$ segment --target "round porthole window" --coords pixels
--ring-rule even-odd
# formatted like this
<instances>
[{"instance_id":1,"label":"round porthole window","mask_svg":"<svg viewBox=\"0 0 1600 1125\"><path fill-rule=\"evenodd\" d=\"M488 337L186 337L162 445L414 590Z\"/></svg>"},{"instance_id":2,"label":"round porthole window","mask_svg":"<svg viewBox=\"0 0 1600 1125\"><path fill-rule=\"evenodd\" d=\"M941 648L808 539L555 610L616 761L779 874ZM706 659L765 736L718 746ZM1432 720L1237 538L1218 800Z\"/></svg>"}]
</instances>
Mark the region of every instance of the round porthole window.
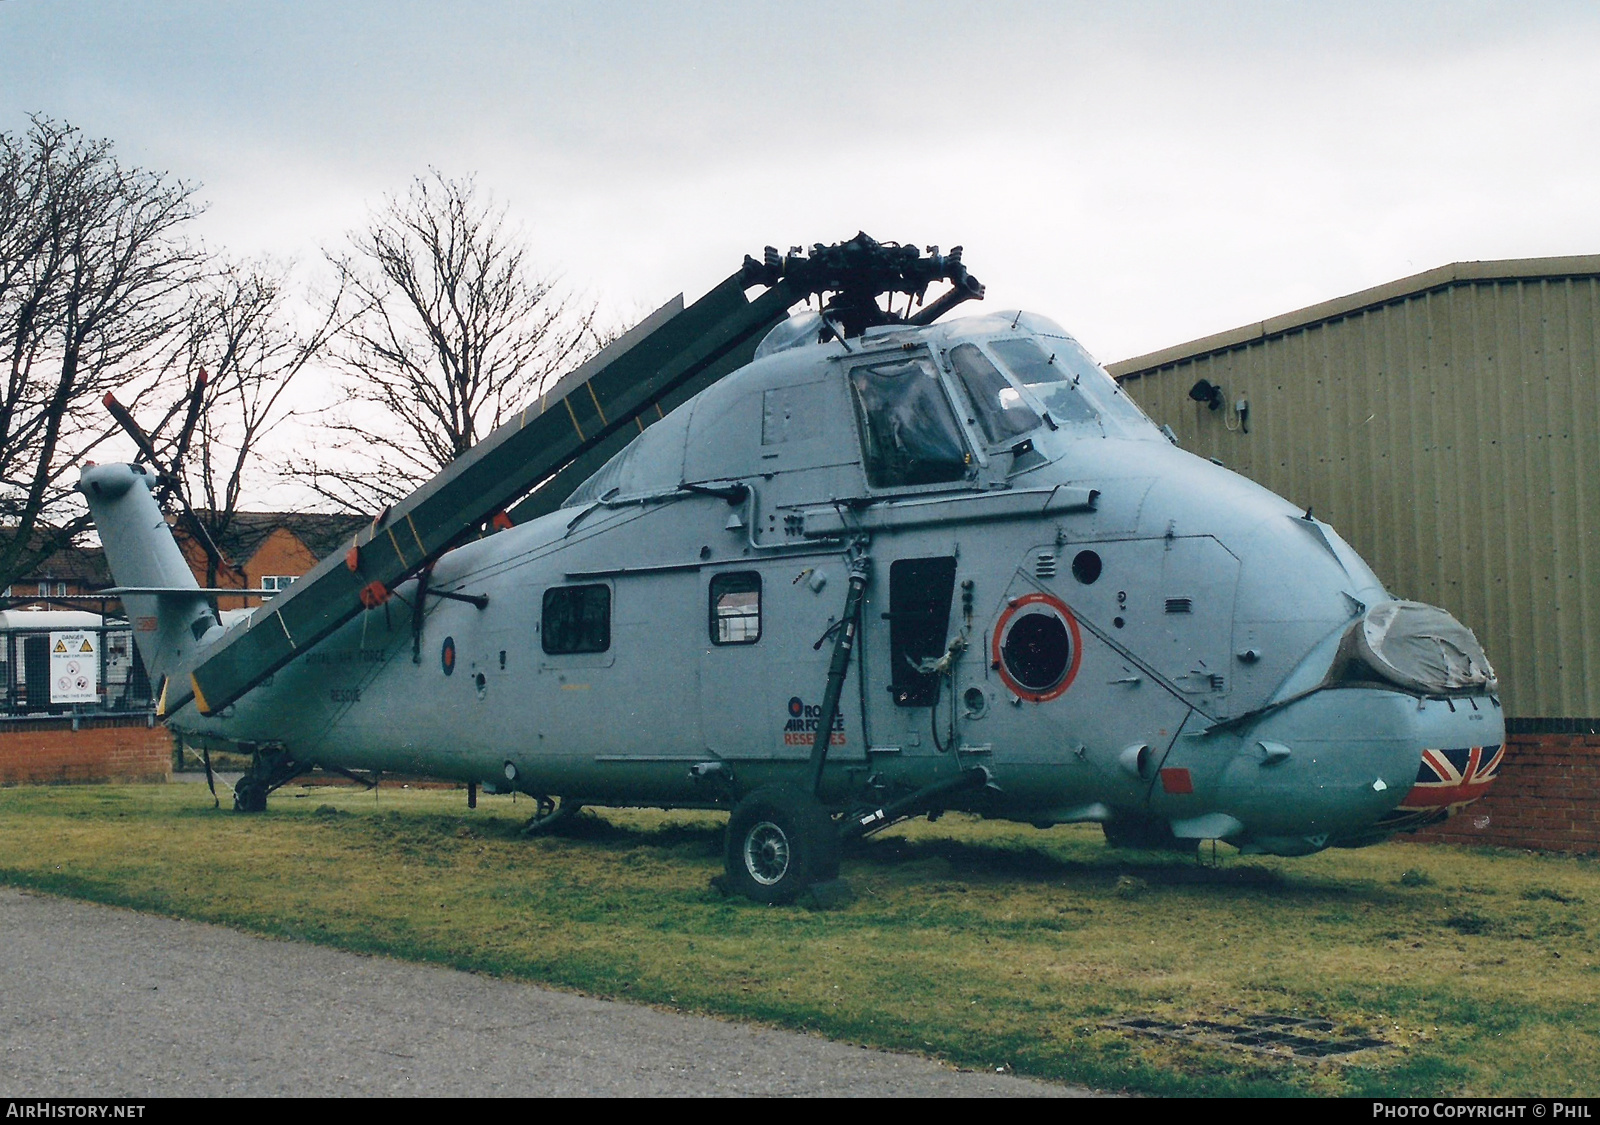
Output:
<instances>
[{"instance_id":1,"label":"round porthole window","mask_svg":"<svg viewBox=\"0 0 1600 1125\"><path fill-rule=\"evenodd\" d=\"M1011 602L996 625L992 643L992 662L1006 686L1020 698L1040 703L1055 698L1067 690L1077 673L1081 656L1081 639L1077 622L1066 605L1051 595L1030 594Z\"/></svg>"}]
</instances>

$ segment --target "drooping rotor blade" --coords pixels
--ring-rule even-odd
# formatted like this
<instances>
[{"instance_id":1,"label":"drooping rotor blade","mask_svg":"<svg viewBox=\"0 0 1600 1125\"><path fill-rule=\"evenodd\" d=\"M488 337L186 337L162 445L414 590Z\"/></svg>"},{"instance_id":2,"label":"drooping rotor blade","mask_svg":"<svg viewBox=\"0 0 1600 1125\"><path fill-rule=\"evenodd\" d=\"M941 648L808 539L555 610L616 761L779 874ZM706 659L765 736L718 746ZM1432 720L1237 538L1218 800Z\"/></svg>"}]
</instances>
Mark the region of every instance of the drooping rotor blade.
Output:
<instances>
[{"instance_id":1,"label":"drooping rotor blade","mask_svg":"<svg viewBox=\"0 0 1600 1125\"><path fill-rule=\"evenodd\" d=\"M659 399L654 406L637 417L634 425L621 428L566 465L509 511L513 524L522 524L556 510L578 486L624 448L647 427L726 375L750 362L760 337L752 337L742 345Z\"/></svg>"},{"instance_id":2,"label":"drooping rotor blade","mask_svg":"<svg viewBox=\"0 0 1600 1125\"><path fill-rule=\"evenodd\" d=\"M963 275L960 281L952 284L952 288L944 294L908 318L907 322L914 325L921 326L932 324L947 312L968 300L982 300L985 293L985 287L969 275Z\"/></svg>"},{"instance_id":3,"label":"drooping rotor blade","mask_svg":"<svg viewBox=\"0 0 1600 1125\"><path fill-rule=\"evenodd\" d=\"M800 296L782 280L753 302L746 299L740 275L733 275L687 309L678 297L561 380L555 387L357 535L347 552L333 554L253 616L246 626L229 633L190 675L192 697L203 714L215 713L324 638L457 542L475 526L620 432L638 429L638 418L701 374L717 369L783 318ZM169 712L189 700L169 698Z\"/></svg>"},{"instance_id":4,"label":"drooping rotor blade","mask_svg":"<svg viewBox=\"0 0 1600 1125\"><path fill-rule=\"evenodd\" d=\"M139 451L139 455L135 460L135 464L142 460L149 460L159 473L163 472L163 468L159 462L151 440L126 408L119 403L110 391L103 398L103 404L112 416L134 441Z\"/></svg>"}]
</instances>

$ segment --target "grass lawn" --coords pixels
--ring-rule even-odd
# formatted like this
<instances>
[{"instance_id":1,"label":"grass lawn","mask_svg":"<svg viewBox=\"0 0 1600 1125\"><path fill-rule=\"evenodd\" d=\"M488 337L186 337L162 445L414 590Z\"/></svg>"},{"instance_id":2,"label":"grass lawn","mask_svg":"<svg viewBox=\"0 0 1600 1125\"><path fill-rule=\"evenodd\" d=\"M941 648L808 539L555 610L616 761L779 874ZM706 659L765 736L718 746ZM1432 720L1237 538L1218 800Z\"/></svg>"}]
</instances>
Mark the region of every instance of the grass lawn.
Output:
<instances>
[{"instance_id":1,"label":"grass lawn","mask_svg":"<svg viewBox=\"0 0 1600 1125\"><path fill-rule=\"evenodd\" d=\"M954 1063L1143 1093L1570 1096L1600 1093L1599 861L1494 850L1394 844L1292 860L1242 857L1223 847L1215 868L1179 856L1109 851L1095 827L1031 828L955 816L893 829L845 860L844 875L859 897L836 910L760 906L717 894L722 816L633 810L586 815L570 837L522 840L515 833L530 805L491 797L469 812L463 791L286 787L259 817L214 810L203 785L0 789L0 882L279 936L527 980L585 992L819 1032L835 1039L938 1056ZM1212 1042L1138 1036L1105 1024L1140 1015L1175 1023L1262 1015L1326 1016L1337 1034L1374 1034L1389 1045L1334 1060L1304 1062Z\"/></svg>"}]
</instances>

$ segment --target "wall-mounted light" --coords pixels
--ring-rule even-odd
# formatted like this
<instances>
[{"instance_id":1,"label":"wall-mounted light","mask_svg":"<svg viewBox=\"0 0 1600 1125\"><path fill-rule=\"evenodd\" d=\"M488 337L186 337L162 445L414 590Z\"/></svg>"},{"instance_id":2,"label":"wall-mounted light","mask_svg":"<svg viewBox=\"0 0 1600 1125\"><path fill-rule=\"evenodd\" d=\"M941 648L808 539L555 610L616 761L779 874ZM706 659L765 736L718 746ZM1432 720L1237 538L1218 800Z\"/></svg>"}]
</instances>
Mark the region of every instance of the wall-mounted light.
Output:
<instances>
[{"instance_id":1,"label":"wall-mounted light","mask_svg":"<svg viewBox=\"0 0 1600 1125\"><path fill-rule=\"evenodd\" d=\"M1187 395L1194 401L1205 404L1213 411L1221 409L1225 400L1225 392L1222 388L1203 378L1194 383Z\"/></svg>"}]
</instances>

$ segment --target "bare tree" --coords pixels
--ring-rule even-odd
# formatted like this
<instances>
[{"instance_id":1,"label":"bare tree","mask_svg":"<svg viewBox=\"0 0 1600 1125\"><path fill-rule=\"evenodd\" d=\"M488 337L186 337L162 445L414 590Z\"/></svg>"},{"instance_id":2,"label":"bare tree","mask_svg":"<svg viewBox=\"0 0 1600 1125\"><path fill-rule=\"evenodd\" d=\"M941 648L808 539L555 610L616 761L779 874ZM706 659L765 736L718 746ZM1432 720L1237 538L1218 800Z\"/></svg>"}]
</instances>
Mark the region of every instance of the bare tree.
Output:
<instances>
[{"instance_id":1,"label":"bare tree","mask_svg":"<svg viewBox=\"0 0 1600 1125\"><path fill-rule=\"evenodd\" d=\"M163 381L167 387L185 389L151 433L165 464L175 464L181 487L214 542L225 542L248 488L262 476L258 466L261 443L294 412L285 405L292 382L323 349L343 303L335 296L319 322L302 331L290 303L286 271L265 261L245 264L226 263L197 281L191 290L185 331L168 357ZM203 373L204 381L195 431L183 456L185 410ZM208 559L207 586L217 585L217 560Z\"/></svg>"},{"instance_id":2,"label":"bare tree","mask_svg":"<svg viewBox=\"0 0 1600 1125\"><path fill-rule=\"evenodd\" d=\"M405 198L391 198L373 215L368 229L353 234L351 253L329 257L340 280L341 297L355 302L355 311L335 334L330 354L343 375L342 397L319 428L328 438L323 448L293 464L295 476L325 498L351 511L370 512L404 497L538 395L541 390L597 347L593 308L579 308L548 279L534 273L524 238L508 225L504 208L479 194L473 179L450 179L436 171L415 180Z\"/></svg>"},{"instance_id":3,"label":"bare tree","mask_svg":"<svg viewBox=\"0 0 1600 1125\"><path fill-rule=\"evenodd\" d=\"M0 355L5 382L0 391L0 542L0 588L67 543L87 525L87 516L71 491L73 467L112 431L94 401L108 386L133 381L185 320L185 295L200 255L183 236L184 225L197 213L193 186L157 173L122 166L105 140L92 140L67 125L36 115L25 134L0 133ZM148 380L134 400L152 392Z\"/></svg>"}]
</instances>

